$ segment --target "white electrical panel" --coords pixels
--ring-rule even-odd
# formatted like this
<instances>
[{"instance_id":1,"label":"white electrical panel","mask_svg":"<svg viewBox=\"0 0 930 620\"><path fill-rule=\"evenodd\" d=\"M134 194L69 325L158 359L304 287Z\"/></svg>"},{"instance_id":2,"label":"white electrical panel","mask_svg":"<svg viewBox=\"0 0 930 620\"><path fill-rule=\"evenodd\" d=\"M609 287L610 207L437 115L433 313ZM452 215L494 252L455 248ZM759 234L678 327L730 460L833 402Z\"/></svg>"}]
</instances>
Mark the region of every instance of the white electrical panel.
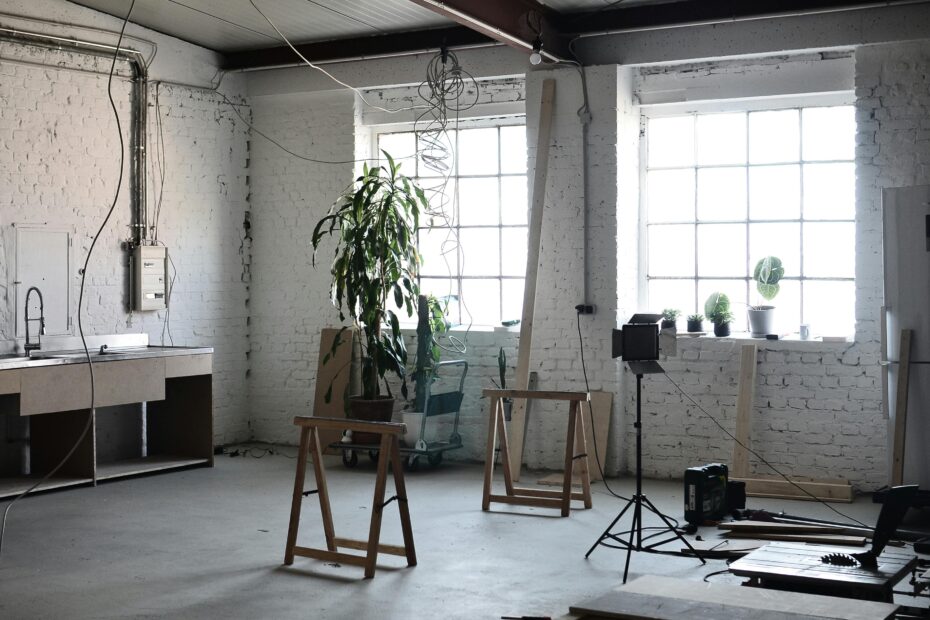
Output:
<instances>
[{"instance_id":1,"label":"white electrical panel","mask_svg":"<svg viewBox=\"0 0 930 620\"><path fill-rule=\"evenodd\" d=\"M134 268L133 279L134 283L133 306L134 310L139 311L166 309L167 289L167 248L163 246L147 246L143 245L135 247L133 254L133 262Z\"/></svg>"}]
</instances>

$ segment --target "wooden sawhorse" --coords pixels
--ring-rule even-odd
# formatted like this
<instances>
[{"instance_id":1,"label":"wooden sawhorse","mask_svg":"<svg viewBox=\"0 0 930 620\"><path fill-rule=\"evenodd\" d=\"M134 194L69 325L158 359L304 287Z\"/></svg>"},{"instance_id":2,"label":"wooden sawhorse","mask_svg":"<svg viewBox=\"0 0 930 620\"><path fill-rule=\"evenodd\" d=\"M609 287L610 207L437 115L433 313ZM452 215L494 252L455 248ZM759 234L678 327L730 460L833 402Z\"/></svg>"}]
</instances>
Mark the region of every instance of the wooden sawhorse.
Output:
<instances>
[{"instance_id":1,"label":"wooden sawhorse","mask_svg":"<svg viewBox=\"0 0 930 620\"><path fill-rule=\"evenodd\" d=\"M405 426L399 423L371 422L331 418L296 416L293 423L300 427L300 441L284 564L291 565L295 555L331 562L337 562L364 567L366 579L374 576L378 553L405 556L409 567L417 564L402 467L399 451L399 436L405 432ZM320 429L375 433L380 436L379 455L368 541L339 538L335 536L320 442ZM327 549L301 547L296 544L303 496L318 493ZM403 546L380 544L382 513L385 505L397 499L404 542ZM312 454L317 490L303 492L308 453ZM387 474L389 461L393 472L396 496L384 502ZM338 547L366 551L365 556L339 552Z\"/></svg>"},{"instance_id":2,"label":"wooden sawhorse","mask_svg":"<svg viewBox=\"0 0 930 620\"><path fill-rule=\"evenodd\" d=\"M584 420L579 402L591 400L587 392L565 392L553 391L484 389L482 395L491 399L484 474L484 488L482 510L488 511L492 502L560 509L562 517L569 516L571 500L582 500L586 509L592 508L586 438L584 431ZM568 425L566 442L563 486L561 491L514 487L504 413L504 400L509 398L560 401L569 401ZM506 495L491 494L496 442L499 437L500 443L501 460L504 475ZM572 492L572 476L575 460L580 460L579 468L582 485L582 492Z\"/></svg>"}]
</instances>

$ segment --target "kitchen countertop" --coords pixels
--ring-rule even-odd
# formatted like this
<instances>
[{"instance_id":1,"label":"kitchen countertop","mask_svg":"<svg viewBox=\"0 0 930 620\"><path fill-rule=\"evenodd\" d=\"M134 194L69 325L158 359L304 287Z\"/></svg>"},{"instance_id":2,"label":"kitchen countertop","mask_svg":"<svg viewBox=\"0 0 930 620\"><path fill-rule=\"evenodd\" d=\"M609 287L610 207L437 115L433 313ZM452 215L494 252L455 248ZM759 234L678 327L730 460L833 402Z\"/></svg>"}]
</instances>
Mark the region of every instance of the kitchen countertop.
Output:
<instances>
[{"instance_id":1,"label":"kitchen countertop","mask_svg":"<svg viewBox=\"0 0 930 620\"><path fill-rule=\"evenodd\" d=\"M91 361L97 363L134 359L205 354L213 354L213 347L134 346L109 348L103 353L99 353L99 347L88 347ZM17 353L4 355L0 355L0 371L24 368L28 368L66 364L87 363L87 357L83 349L72 349L68 350L41 350L33 351L31 358Z\"/></svg>"}]
</instances>

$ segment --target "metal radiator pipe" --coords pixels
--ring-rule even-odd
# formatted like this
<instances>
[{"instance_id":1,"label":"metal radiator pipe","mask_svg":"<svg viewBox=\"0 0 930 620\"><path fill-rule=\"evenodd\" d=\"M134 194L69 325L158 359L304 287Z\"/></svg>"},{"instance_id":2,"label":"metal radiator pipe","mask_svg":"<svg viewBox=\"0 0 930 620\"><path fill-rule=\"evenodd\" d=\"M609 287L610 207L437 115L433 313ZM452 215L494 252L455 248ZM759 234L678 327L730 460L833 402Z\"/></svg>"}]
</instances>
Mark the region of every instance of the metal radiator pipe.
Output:
<instances>
[{"instance_id":1,"label":"metal radiator pipe","mask_svg":"<svg viewBox=\"0 0 930 620\"><path fill-rule=\"evenodd\" d=\"M115 53L117 58L128 63L132 70L130 145L131 162L130 171L130 189L133 218L133 243L140 246L147 237L147 221L145 165L147 97L148 79L147 68L142 53L132 49L110 45L0 26L0 40L30 46L107 58L112 58Z\"/></svg>"}]
</instances>

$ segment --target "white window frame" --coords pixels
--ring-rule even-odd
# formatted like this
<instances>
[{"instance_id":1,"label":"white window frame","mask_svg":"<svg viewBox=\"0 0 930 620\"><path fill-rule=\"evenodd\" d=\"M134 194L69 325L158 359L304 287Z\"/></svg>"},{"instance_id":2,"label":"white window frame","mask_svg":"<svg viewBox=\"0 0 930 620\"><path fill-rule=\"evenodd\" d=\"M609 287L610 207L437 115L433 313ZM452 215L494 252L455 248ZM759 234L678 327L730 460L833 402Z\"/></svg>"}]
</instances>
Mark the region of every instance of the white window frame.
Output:
<instances>
[{"instance_id":1,"label":"white window frame","mask_svg":"<svg viewBox=\"0 0 930 620\"><path fill-rule=\"evenodd\" d=\"M458 305L456 316L461 317L463 327L470 328L474 325L484 326L484 324L472 323L467 309L470 303L480 303L480 301L463 299L461 281L470 279L481 280L497 279L500 283L500 296L498 300L499 308L503 308L504 296L504 282L509 281L525 281L525 276L503 275L504 248L500 246L498 271L496 275L478 275L466 276L459 273L451 273L445 276L419 276L420 280L451 280L455 282L455 290L449 294L457 297ZM526 125L526 114L515 114L500 116L460 119L450 129L458 130ZM378 146L379 137L385 134L423 131L423 124L405 122L386 125L378 125L370 126L370 145L372 156L377 159L381 157ZM529 219L527 215L527 225L504 224L498 220L497 224L460 226L457 222L452 228L457 231L470 228L529 229ZM457 175L457 169L449 176L456 178L514 177L521 176L528 178L528 171L522 174L504 173L473 175ZM498 141L498 156L500 159L500 141ZM404 172L413 178L408 168ZM402 323L411 324L402 318ZM455 183L455 192L459 186ZM530 204L526 204L527 212ZM456 165L459 159L455 157Z\"/></svg>"},{"instance_id":2,"label":"white window frame","mask_svg":"<svg viewBox=\"0 0 930 620\"><path fill-rule=\"evenodd\" d=\"M771 111L777 110L855 105L855 94L851 91L840 92L695 102L680 102L668 104L644 105L640 107L639 175L639 250L638 297L641 306L645 307L649 298L648 287L649 280L648 194L647 175L648 169L648 139L646 134L647 120L666 117L737 112ZM698 275L698 246L695 238L695 276L661 277L655 279L691 281L695 282L695 307L699 313L703 311L703 300L699 299L699 281L704 280L723 280L744 281L749 294L752 281L751 264L746 278L704 277ZM800 275L783 279L801 282L799 302L801 319L804 323L804 281L844 281L856 283L856 277L811 277ZM802 265L798 271L803 274L803 222L803 211L800 218L788 220L771 220L776 223L799 223L801 227L800 249ZM717 224L769 223L769 220L750 220L748 210L746 220L713 222ZM857 228L857 213L851 219L821 220L816 222L841 223L851 222ZM734 167L744 167L748 170L757 165L748 162ZM747 234L747 258L749 255L749 235ZM801 188L801 200L803 205L803 182ZM663 310L649 307L650 312ZM811 163L831 163L819 160ZM702 167L694 163L695 171ZM799 157L799 165L806 163ZM855 157L851 161L855 166Z\"/></svg>"}]
</instances>

